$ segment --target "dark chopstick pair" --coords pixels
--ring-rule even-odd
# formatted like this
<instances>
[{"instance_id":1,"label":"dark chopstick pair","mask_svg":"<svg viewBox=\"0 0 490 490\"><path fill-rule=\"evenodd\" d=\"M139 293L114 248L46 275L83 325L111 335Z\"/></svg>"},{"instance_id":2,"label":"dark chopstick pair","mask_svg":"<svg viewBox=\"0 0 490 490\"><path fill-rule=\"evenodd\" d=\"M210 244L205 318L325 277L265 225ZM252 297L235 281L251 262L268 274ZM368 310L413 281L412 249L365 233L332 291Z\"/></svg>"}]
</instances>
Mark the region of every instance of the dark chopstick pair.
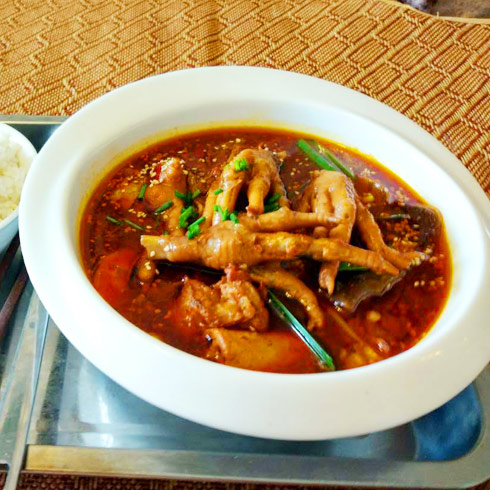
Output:
<instances>
[{"instance_id":1,"label":"dark chopstick pair","mask_svg":"<svg viewBox=\"0 0 490 490\"><path fill-rule=\"evenodd\" d=\"M28 276L23 260L22 260L14 283L5 301L0 309L0 339L2 338L6 331L7 326L11 316L17 304L27 282ZM4 282L4 277L7 271L12 264L20 246L19 235L17 234L11 242L0 263L0 282Z\"/></svg>"}]
</instances>

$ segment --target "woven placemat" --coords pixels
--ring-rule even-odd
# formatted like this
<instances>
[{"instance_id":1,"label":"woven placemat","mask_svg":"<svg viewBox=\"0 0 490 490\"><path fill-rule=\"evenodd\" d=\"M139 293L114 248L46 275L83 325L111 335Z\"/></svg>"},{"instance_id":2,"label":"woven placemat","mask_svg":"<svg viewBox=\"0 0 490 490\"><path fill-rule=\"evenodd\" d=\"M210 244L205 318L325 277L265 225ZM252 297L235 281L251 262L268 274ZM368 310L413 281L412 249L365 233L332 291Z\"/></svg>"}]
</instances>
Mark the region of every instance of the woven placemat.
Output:
<instances>
[{"instance_id":1,"label":"woven placemat","mask_svg":"<svg viewBox=\"0 0 490 490\"><path fill-rule=\"evenodd\" d=\"M17 490L318 490L323 487L332 490L355 490L344 487L292 486L255 484L208 482L194 482L186 481L135 479L75 476L22 474ZM490 481L473 488L472 490L490 490ZM373 487L368 490L383 490L379 488ZM2 486L2 480L0 476L0 489ZM356 490L362 490L362 488L356 488Z\"/></svg>"},{"instance_id":2,"label":"woven placemat","mask_svg":"<svg viewBox=\"0 0 490 490\"><path fill-rule=\"evenodd\" d=\"M460 158L490 196L490 21L460 21L437 18L394 2L379 0L31 0L0 0L0 114L70 115L91 100L121 85L155 74L189 67L230 64L265 66L300 72L342 84L376 98L406 115L431 133ZM251 490L288 488L275 486L201 483L59 476L23 475L19 489L128 489L151 490L189 489ZM489 484L477 488L490 490Z\"/></svg>"},{"instance_id":3,"label":"woven placemat","mask_svg":"<svg viewBox=\"0 0 490 490\"><path fill-rule=\"evenodd\" d=\"M378 0L108 0L0 0L0 113L21 114L70 115L89 101L120 85L158 73L189 67L228 64L260 65L300 72L333 81L370 95L403 113L426 129L460 158L490 195L490 23L483 21L459 22L437 18L397 3Z\"/></svg>"}]
</instances>

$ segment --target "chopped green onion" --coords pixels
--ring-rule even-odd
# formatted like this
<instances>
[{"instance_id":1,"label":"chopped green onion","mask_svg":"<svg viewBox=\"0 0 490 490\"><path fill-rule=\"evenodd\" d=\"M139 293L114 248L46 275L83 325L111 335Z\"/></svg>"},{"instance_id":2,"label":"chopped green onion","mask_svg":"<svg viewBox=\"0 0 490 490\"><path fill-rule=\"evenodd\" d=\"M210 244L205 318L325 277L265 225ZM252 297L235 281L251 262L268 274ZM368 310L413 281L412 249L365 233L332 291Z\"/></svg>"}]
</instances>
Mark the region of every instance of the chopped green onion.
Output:
<instances>
[{"instance_id":1,"label":"chopped green onion","mask_svg":"<svg viewBox=\"0 0 490 490\"><path fill-rule=\"evenodd\" d=\"M279 210L280 209L280 205L277 203L271 203L269 204L265 204L264 209L264 213L267 213Z\"/></svg>"},{"instance_id":2,"label":"chopped green onion","mask_svg":"<svg viewBox=\"0 0 490 490\"><path fill-rule=\"evenodd\" d=\"M282 194L280 193L276 193L270 197L266 200L266 205L271 204L273 204L279 201L279 200L282 196Z\"/></svg>"},{"instance_id":3,"label":"chopped green onion","mask_svg":"<svg viewBox=\"0 0 490 490\"><path fill-rule=\"evenodd\" d=\"M157 215L167 210L174 205L173 201L171 200L169 200L157 208L153 213Z\"/></svg>"},{"instance_id":4,"label":"chopped green onion","mask_svg":"<svg viewBox=\"0 0 490 490\"><path fill-rule=\"evenodd\" d=\"M170 232L168 230L164 230L166 231L163 231L163 235L170 235Z\"/></svg>"},{"instance_id":5,"label":"chopped green onion","mask_svg":"<svg viewBox=\"0 0 490 490\"><path fill-rule=\"evenodd\" d=\"M214 195L218 195L222 193L223 193L223 189L219 188L221 189L218 189L214 191Z\"/></svg>"},{"instance_id":6,"label":"chopped green onion","mask_svg":"<svg viewBox=\"0 0 490 490\"><path fill-rule=\"evenodd\" d=\"M239 224L239 220L236 214L237 213L232 212L231 214L230 212L229 219L235 224Z\"/></svg>"},{"instance_id":7,"label":"chopped green onion","mask_svg":"<svg viewBox=\"0 0 490 490\"><path fill-rule=\"evenodd\" d=\"M197 217L197 214L194 207L194 206L190 205L183 209L179 218L179 227L182 228L187 228L189 224L188 222L190 218Z\"/></svg>"},{"instance_id":8,"label":"chopped green onion","mask_svg":"<svg viewBox=\"0 0 490 490\"><path fill-rule=\"evenodd\" d=\"M268 290L269 303L277 313L287 321L291 327L305 343L315 356L319 362L321 366L333 371L335 368L332 358L288 309L275 295L271 290Z\"/></svg>"},{"instance_id":9,"label":"chopped green onion","mask_svg":"<svg viewBox=\"0 0 490 490\"><path fill-rule=\"evenodd\" d=\"M175 197L179 198L185 201L187 201L187 194L182 193L178 191L175 191Z\"/></svg>"},{"instance_id":10,"label":"chopped green onion","mask_svg":"<svg viewBox=\"0 0 490 490\"><path fill-rule=\"evenodd\" d=\"M320 154L320 152L313 147L307 142L303 139L299 139L297 143L298 148L309 158L315 163L322 168L329 171L333 171L337 170L324 156Z\"/></svg>"},{"instance_id":11,"label":"chopped green onion","mask_svg":"<svg viewBox=\"0 0 490 490\"><path fill-rule=\"evenodd\" d=\"M369 269L365 267L352 264L348 262L341 262L338 268L338 271L357 271L359 272L364 271L368 271Z\"/></svg>"},{"instance_id":12,"label":"chopped green onion","mask_svg":"<svg viewBox=\"0 0 490 490\"><path fill-rule=\"evenodd\" d=\"M127 219L123 219L123 222L134 229L141 231L144 231L144 228L137 224Z\"/></svg>"},{"instance_id":13,"label":"chopped green onion","mask_svg":"<svg viewBox=\"0 0 490 490\"><path fill-rule=\"evenodd\" d=\"M185 194L178 191L175 191L175 196L183 200L186 207L192 205L193 200L198 197L201 193L201 191L200 190L196 190L193 192L189 192Z\"/></svg>"},{"instance_id":14,"label":"chopped green onion","mask_svg":"<svg viewBox=\"0 0 490 490\"><path fill-rule=\"evenodd\" d=\"M234 169L237 173L238 172L250 169L249 168L248 164L245 158L242 158L242 159L234 161Z\"/></svg>"},{"instance_id":15,"label":"chopped green onion","mask_svg":"<svg viewBox=\"0 0 490 490\"><path fill-rule=\"evenodd\" d=\"M314 140L313 144L320 153L322 155L326 157L329 161L346 175L353 180L357 179L356 178L355 174L349 169L343 165L341 161L324 147L320 144Z\"/></svg>"},{"instance_id":16,"label":"chopped green onion","mask_svg":"<svg viewBox=\"0 0 490 490\"><path fill-rule=\"evenodd\" d=\"M140 190L137 198L138 200L142 200L143 199L148 185L145 183L144 183L141 188Z\"/></svg>"},{"instance_id":17,"label":"chopped green onion","mask_svg":"<svg viewBox=\"0 0 490 490\"><path fill-rule=\"evenodd\" d=\"M228 209L223 210L221 206L219 205L215 205L214 208L215 211L219 213L223 222L229 220L230 218L230 213Z\"/></svg>"},{"instance_id":18,"label":"chopped green onion","mask_svg":"<svg viewBox=\"0 0 490 490\"><path fill-rule=\"evenodd\" d=\"M122 224L122 222L108 215L105 218L107 221L118 226L121 226Z\"/></svg>"},{"instance_id":19,"label":"chopped green onion","mask_svg":"<svg viewBox=\"0 0 490 490\"><path fill-rule=\"evenodd\" d=\"M198 219L190 225L189 225L188 229L187 236L189 239L193 239L201 233L200 224L201 223L205 221L205 217L203 216Z\"/></svg>"},{"instance_id":20,"label":"chopped green onion","mask_svg":"<svg viewBox=\"0 0 490 490\"><path fill-rule=\"evenodd\" d=\"M191 226L194 225L198 225L204 222L206 218L203 216L199 218L196 221L191 224Z\"/></svg>"}]
</instances>

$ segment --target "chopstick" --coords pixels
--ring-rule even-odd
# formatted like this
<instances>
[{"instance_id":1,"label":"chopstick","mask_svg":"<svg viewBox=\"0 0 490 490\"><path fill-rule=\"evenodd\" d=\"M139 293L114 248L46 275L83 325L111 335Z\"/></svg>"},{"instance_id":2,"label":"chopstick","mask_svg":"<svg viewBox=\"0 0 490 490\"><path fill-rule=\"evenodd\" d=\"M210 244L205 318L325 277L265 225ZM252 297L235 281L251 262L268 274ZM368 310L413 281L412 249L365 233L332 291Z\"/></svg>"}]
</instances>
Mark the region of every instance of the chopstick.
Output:
<instances>
[{"instance_id":1,"label":"chopstick","mask_svg":"<svg viewBox=\"0 0 490 490\"><path fill-rule=\"evenodd\" d=\"M3 280L3 276L10 266L18 250L20 242L18 233L12 240L5 254L0 263L0 282L4 281Z\"/></svg>"},{"instance_id":2,"label":"chopstick","mask_svg":"<svg viewBox=\"0 0 490 490\"><path fill-rule=\"evenodd\" d=\"M22 293L27 282L28 276L24 263L22 261L14 283L4 303L0 309L0 338L2 338L5 332L10 319L16 307ZM20 245L18 235L16 235L9 246L0 264L0 281L3 281L5 273L11 265L15 257Z\"/></svg>"}]
</instances>

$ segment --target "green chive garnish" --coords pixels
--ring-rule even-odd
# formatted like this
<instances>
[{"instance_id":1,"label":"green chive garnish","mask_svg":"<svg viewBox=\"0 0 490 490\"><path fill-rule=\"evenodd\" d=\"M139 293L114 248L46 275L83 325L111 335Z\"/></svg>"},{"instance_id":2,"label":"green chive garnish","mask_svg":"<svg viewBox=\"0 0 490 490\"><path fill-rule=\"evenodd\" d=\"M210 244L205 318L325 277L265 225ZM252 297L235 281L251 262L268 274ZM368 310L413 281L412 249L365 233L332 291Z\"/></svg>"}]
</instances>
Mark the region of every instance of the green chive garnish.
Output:
<instances>
[{"instance_id":1,"label":"green chive garnish","mask_svg":"<svg viewBox=\"0 0 490 490\"><path fill-rule=\"evenodd\" d=\"M185 201L187 200L187 194L182 193L178 191L174 191L176 192L174 193L176 197L181 199Z\"/></svg>"},{"instance_id":2,"label":"green chive garnish","mask_svg":"<svg viewBox=\"0 0 490 490\"><path fill-rule=\"evenodd\" d=\"M214 195L218 195L222 193L223 193L223 189L218 189L214 191Z\"/></svg>"},{"instance_id":3,"label":"green chive garnish","mask_svg":"<svg viewBox=\"0 0 490 490\"><path fill-rule=\"evenodd\" d=\"M144 228L137 224L127 219L123 219L123 222L134 229L141 231L144 231Z\"/></svg>"},{"instance_id":4,"label":"green chive garnish","mask_svg":"<svg viewBox=\"0 0 490 490\"><path fill-rule=\"evenodd\" d=\"M190 225L189 225L188 229L187 236L189 239L193 239L201 233L200 224L205 221L205 217L201 217L198 219Z\"/></svg>"},{"instance_id":5,"label":"green chive garnish","mask_svg":"<svg viewBox=\"0 0 490 490\"><path fill-rule=\"evenodd\" d=\"M267 213L279 210L280 209L280 205L277 203L269 203L264 205L264 213Z\"/></svg>"},{"instance_id":6,"label":"green chive garnish","mask_svg":"<svg viewBox=\"0 0 490 490\"><path fill-rule=\"evenodd\" d=\"M307 142L303 139L299 139L297 143L298 148L309 158L315 163L322 168L329 171L333 171L337 170L330 162L313 147Z\"/></svg>"},{"instance_id":7,"label":"green chive garnish","mask_svg":"<svg viewBox=\"0 0 490 490\"><path fill-rule=\"evenodd\" d=\"M199 218L196 221L191 224L191 226L194 225L198 225L205 221L206 218L203 216Z\"/></svg>"},{"instance_id":8,"label":"green chive garnish","mask_svg":"<svg viewBox=\"0 0 490 490\"><path fill-rule=\"evenodd\" d=\"M122 224L122 222L108 215L105 218L107 221L118 226L121 226Z\"/></svg>"},{"instance_id":9,"label":"green chive garnish","mask_svg":"<svg viewBox=\"0 0 490 490\"><path fill-rule=\"evenodd\" d=\"M353 180L357 179L356 178L355 174L349 169L343 165L341 161L324 147L320 144L314 140L313 144L320 153L322 155L326 157L329 161L346 175Z\"/></svg>"},{"instance_id":10,"label":"green chive garnish","mask_svg":"<svg viewBox=\"0 0 490 490\"><path fill-rule=\"evenodd\" d=\"M198 217L195 209L194 206L190 205L182 210L179 219L179 227L182 228L187 228L189 225L188 221L194 217Z\"/></svg>"},{"instance_id":11,"label":"green chive garnish","mask_svg":"<svg viewBox=\"0 0 490 490\"><path fill-rule=\"evenodd\" d=\"M192 201L196 198L201 194L201 190L196 190L193 192L189 192L185 194L178 191L175 191L175 196L183 200L185 204L186 207L192 205Z\"/></svg>"},{"instance_id":12,"label":"green chive garnish","mask_svg":"<svg viewBox=\"0 0 490 490\"><path fill-rule=\"evenodd\" d=\"M237 216L233 211L231 214L230 212L229 219L235 224L239 224L239 220Z\"/></svg>"},{"instance_id":13,"label":"green chive garnish","mask_svg":"<svg viewBox=\"0 0 490 490\"><path fill-rule=\"evenodd\" d=\"M246 159L242 158L242 159L234 161L234 169L237 173L238 172L250 169L247 162Z\"/></svg>"},{"instance_id":14,"label":"green chive garnish","mask_svg":"<svg viewBox=\"0 0 490 490\"><path fill-rule=\"evenodd\" d=\"M288 322L291 327L299 336L316 357L322 367L332 371L336 369L332 358L314 338L308 331L280 300L275 295L271 290L268 290L269 303L278 314Z\"/></svg>"},{"instance_id":15,"label":"green chive garnish","mask_svg":"<svg viewBox=\"0 0 490 490\"><path fill-rule=\"evenodd\" d=\"M279 201L279 200L282 196L282 194L280 193L276 193L267 199L266 200L266 205L271 204L273 204Z\"/></svg>"},{"instance_id":16,"label":"green chive garnish","mask_svg":"<svg viewBox=\"0 0 490 490\"><path fill-rule=\"evenodd\" d=\"M157 208L153 213L157 215L167 210L174 205L173 201L171 200L169 200Z\"/></svg>"},{"instance_id":17,"label":"green chive garnish","mask_svg":"<svg viewBox=\"0 0 490 490\"><path fill-rule=\"evenodd\" d=\"M221 206L219 205L215 205L214 208L215 211L219 213L223 222L228 220L229 218L230 220L230 213L228 209L223 210Z\"/></svg>"},{"instance_id":18,"label":"green chive garnish","mask_svg":"<svg viewBox=\"0 0 490 490\"><path fill-rule=\"evenodd\" d=\"M359 272L368 270L368 268L362 266L358 266L350 263L348 262L341 262L338 268L338 271L342 272L343 271L354 271Z\"/></svg>"},{"instance_id":19,"label":"green chive garnish","mask_svg":"<svg viewBox=\"0 0 490 490\"><path fill-rule=\"evenodd\" d=\"M138 200L142 200L143 199L148 185L145 183L144 183L141 188L140 190L137 198Z\"/></svg>"}]
</instances>

